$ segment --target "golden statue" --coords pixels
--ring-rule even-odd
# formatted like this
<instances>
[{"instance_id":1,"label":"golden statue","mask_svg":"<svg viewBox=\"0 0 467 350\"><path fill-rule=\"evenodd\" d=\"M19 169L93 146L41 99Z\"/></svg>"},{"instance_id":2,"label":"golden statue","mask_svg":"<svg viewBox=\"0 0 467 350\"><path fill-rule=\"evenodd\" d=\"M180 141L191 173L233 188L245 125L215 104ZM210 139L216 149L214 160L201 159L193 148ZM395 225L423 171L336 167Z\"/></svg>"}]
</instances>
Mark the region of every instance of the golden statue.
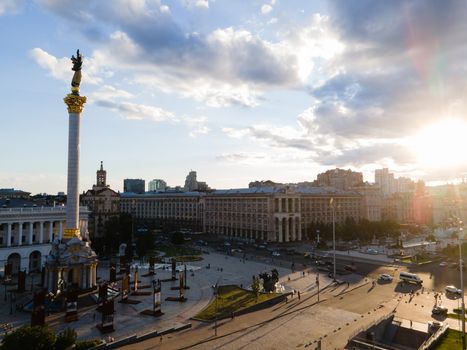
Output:
<instances>
[{"instance_id":1,"label":"golden statue","mask_svg":"<svg viewBox=\"0 0 467 350\"><path fill-rule=\"evenodd\" d=\"M81 79L82 57L78 49L76 54L76 58L73 54L71 60L73 64L73 66L72 70L75 72L72 79L71 86L71 90L73 95L75 95L79 96L79 91Z\"/></svg>"}]
</instances>

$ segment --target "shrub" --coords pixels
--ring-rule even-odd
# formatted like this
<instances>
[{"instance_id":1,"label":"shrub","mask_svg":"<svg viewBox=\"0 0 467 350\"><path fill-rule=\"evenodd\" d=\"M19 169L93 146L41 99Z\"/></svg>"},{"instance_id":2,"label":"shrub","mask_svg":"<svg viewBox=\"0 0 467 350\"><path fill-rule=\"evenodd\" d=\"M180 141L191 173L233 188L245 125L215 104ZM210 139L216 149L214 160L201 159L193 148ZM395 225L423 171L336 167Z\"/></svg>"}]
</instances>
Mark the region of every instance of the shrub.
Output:
<instances>
[{"instance_id":1,"label":"shrub","mask_svg":"<svg viewBox=\"0 0 467 350\"><path fill-rule=\"evenodd\" d=\"M55 332L48 326L24 326L5 336L1 348L3 350L40 350L48 350L53 349L56 339Z\"/></svg>"},{"instance_id":2,"label":"shrub","mask_svg":"<svg viewBox=\"0 0 467 350\"><path fill-rule=\"evenodd\" d=\"M96 346L101 344L103 342L99 339L91 339L93 340L88 340L80 341L76 343L75 350L83 350L90 349Z\"/></svg>"},{"instance_id":3,"label":"shrub","mask_svg":"<svg viewBox=\"0 0 467 350\"><path fill-rule=\"evenodd\" d=\"M67 328L67 329L58 334L55 344L55 350L64 350L75 344L77 338L77 334L76 331L70 328Z\"/></svg>"}]
</instances>

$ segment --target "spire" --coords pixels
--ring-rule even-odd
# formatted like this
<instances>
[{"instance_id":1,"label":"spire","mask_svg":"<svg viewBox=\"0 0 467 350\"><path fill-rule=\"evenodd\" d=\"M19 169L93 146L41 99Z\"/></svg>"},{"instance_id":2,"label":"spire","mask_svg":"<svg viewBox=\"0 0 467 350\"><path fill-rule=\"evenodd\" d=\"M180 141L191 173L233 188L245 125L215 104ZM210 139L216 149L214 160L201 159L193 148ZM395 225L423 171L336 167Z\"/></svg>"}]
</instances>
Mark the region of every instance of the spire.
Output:
<instances>
[{"instance_id":1,"label":"spire","mask_svg":"<svg viewBox=\"0 0 467 350\"><path fill-rule=\"evenodd\" d=\"M101 161L100 170L103 171L103 161Z\"/></svg>"}]
</instances>

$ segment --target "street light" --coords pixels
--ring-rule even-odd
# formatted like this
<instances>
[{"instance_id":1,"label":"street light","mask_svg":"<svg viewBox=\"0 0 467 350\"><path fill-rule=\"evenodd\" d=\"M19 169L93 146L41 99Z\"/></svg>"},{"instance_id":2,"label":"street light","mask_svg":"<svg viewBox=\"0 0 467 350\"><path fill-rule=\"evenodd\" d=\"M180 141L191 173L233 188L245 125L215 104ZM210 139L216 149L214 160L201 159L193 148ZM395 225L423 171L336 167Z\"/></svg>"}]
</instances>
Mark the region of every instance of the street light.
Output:
<instances>
[{"instance_id":1,"label":"street light","mask_svg":"<svg viewBox=\"0 0 467 350\"><path fill-rule=\"evenodd\" d=\"M330 204L332 208L332 221L333 241L333 280L336 281L336 251L335 232L335 209L334 198L331 198L330 200Z\"/></svg>"},{"instance_id":2,"label":"street light","mask_svg":"<svg viewBox=\"0 0 467 350\"><path fill-rule=\"evenodd\" d=\"M463 228L461 226L459 229L458 241L459 243L459 259L460 279L461 297L462 323L462 349L464 350L466 345L465 340L465 314L464 293L463 272L463 262L462 255L461 240L461 236L463 232ZM462 224L462 221L460 221L459 224Z\"/></svg>"}]
</instances>

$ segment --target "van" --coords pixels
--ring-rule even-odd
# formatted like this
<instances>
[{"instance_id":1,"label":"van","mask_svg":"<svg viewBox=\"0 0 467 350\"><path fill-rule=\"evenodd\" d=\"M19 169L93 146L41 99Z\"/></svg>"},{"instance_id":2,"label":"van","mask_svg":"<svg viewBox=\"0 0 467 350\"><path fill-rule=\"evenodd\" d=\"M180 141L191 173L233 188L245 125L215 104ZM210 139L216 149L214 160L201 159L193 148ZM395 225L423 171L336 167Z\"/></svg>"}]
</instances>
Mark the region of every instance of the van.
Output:
<instances>
[{"instance_id":1,"label":"van","mask_svg":"<svg viewBox=\"0 0 467 350\"><path fill-rule=\"evenodd\" d=\"M417 275L412 273L404 272L400 272L400 280L404 282L410 283L421 284L423 283L423 280Z\"/></svg>"}]
</instances>

